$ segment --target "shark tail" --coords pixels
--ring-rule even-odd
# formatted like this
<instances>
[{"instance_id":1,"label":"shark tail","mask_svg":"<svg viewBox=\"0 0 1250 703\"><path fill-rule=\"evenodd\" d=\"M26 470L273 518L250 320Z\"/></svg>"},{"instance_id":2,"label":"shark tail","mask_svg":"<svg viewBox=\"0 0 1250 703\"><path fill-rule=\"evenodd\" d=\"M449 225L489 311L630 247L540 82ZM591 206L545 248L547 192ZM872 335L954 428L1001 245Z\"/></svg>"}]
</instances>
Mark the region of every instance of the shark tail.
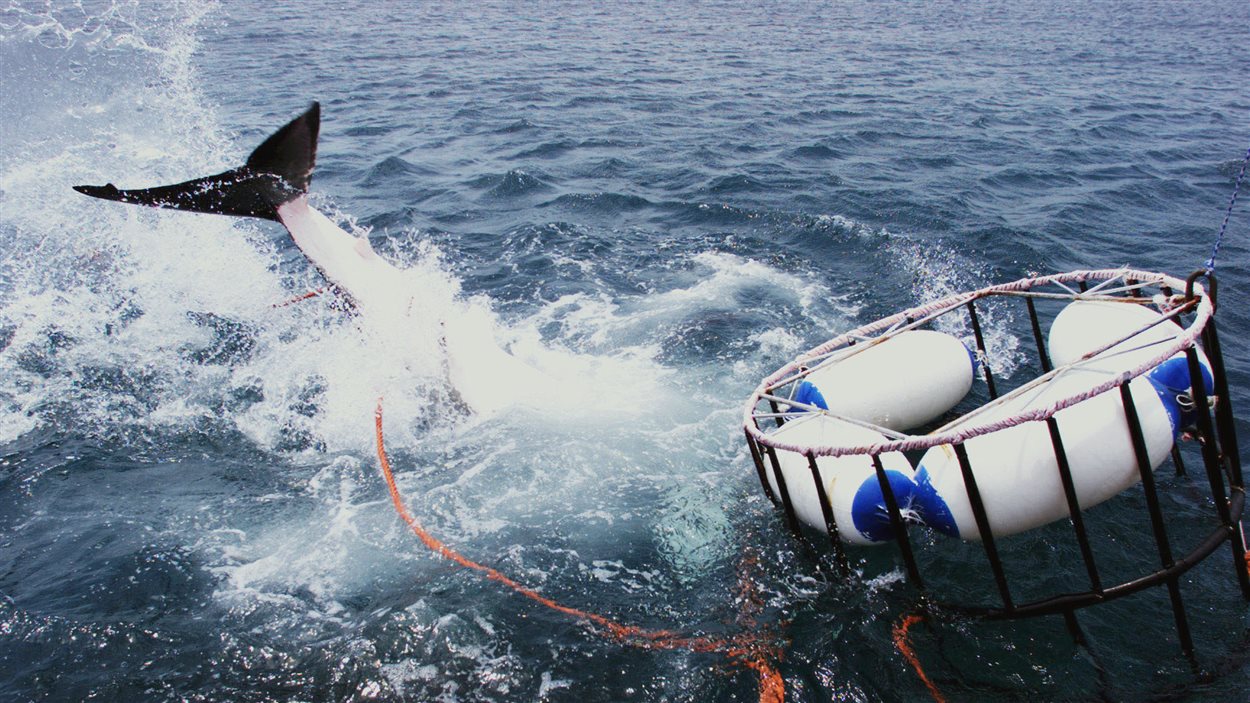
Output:
<instances>
[{"instance_id":1,"label":"shark tail","mask_svg":"<svg viewBox=\"0 0 1250 703\"><path fill-rule=\"evenodd\" d=\"M74 185L76 191L94 197L121 202L204 213L278 220L277 208L307 193L314 168L320 120L320 106L315 101L309 109L273 134L254 150L243 166L218 174L169 185L142 189L122 190L110 183L104 186Z\"/></svg>"}]
</instances>

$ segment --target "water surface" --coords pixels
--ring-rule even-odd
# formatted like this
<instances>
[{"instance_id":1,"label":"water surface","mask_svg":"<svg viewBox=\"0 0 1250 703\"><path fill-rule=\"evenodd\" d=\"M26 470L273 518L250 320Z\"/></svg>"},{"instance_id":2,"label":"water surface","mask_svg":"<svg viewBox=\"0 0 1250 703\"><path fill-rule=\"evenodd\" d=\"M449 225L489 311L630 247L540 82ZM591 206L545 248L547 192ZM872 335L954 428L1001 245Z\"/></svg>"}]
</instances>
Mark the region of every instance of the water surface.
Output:
<instances>
[{"instance_id":1,"label":"water surface","mask_svg":"<svg viewBox=\"0 0 1250 703\"><path fill-rule=\"evenodd\" d=\"M716 654L631 649L429 554L394 515L373 456L373 402L385 395L387 436L410 509L440 538L559 601L641 626L710 635L756 628L775 634L788 700L921 701L929 694L892 643L891 628L917 604L891 551L852 552L860 575L841 583L826 556L798 546L760 492L738 428L742 404L758 379L820 340L908 305L1029 274L1129 264L1184 276L1206 259L1250 136L1250 5L1141 2L671 4L517 3L155 3L10 4L0 15L0 698L19 700L757 701L757 676ZM488 417L467 417L450 405L421 328L403 348L366 336L327 296L275 309L321 281L276 225L122 207L83 199L69 185L112 181L125 188L180 180L236 166L256 143L315 99L325 110L314 190L317 205L408 269L434 317L472 309L516 355L595 395L573 407L543 397ZM1182 582L1205 671L1196 678L1178 651L1165 593L1151 593L1081 614L1091 647L1075 646L1058 618L1010 624L946 623L912 635L929 674L952 700L1232 700L1250 684L1243 655L1247 612L1221 553ZM1237 209L1219 263L1222 331L1235 402L1250 404L1246 262L1250 215ZM1153 563L1137 491L1093 510L1110 579ZM1060 527L1008 541L1005 549L1039 592L1079 582L1083 571ZM993 596L978 549L932 538L932 559L952 597L971 601ZM986 315L996 365L1007 378L1031 373L1019 311L995 308ZM1176 512L1200 509L1202 484L1160 475Z\"/></svg>"}]
</instances>

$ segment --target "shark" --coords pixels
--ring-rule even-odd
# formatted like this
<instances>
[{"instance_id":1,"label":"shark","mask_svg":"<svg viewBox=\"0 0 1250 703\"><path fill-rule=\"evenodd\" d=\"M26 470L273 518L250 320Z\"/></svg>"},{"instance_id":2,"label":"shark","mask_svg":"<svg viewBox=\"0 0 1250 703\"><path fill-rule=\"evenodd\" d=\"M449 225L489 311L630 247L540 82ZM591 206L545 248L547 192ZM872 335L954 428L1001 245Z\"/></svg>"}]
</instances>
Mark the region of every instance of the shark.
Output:
<instances>
[{"instance_id":1,"label":"shark","mask_svg":"<svg viewBox=\"0 0 1250 703\"><path fill-rule=\"evenodd\" d=\"M72 186L81 194L106 200L165 209L275 221L285 228L299 249L335 290L349 299L358 316L379 325L403 327L405 318L424 314L420 291L414 289L404 271L375 252L367 238L350 234L309 203L309 189L314 171L321 117L320 104L316 102L261 143L250 154L243 165L224 172L169 185L123 190L113 184ZM543 372L513 356L499 345L488 322L468 311L441 321L439 347L444 351L449 379L460 400L477 413L490 413L504 406L540 397L558 385Z\"/></svg>"}]
</instances>

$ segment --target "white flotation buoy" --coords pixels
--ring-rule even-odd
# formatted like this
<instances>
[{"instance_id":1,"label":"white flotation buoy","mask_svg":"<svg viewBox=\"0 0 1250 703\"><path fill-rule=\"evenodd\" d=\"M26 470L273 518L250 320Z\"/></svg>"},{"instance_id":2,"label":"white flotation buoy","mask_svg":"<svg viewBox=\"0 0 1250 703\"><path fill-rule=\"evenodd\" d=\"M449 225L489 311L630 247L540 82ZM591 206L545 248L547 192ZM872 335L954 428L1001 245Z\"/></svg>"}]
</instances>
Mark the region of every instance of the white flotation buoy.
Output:
<instances>
[{"instance_id":1,"label":"white flotation buoy","mask_svg":"<svg viewBox=\"0 0 1250 703\"><path fill-rule=\"evenodd\" d=\"M1018 533L1069 516L1068 508L1047 423L1036 420L971 438L964 445L991 528L996 537ZM1118 391L1106 392L1055 414L1081 509L1089 508L1119 493L1141 478ZM945 443L931 448L921 458L916 475L916 505L926 524L941 532L970 540L981 540L954 447ZM1129 385L1141 424L1152 469L1167 457L1173 440L1173 425L1151 383L1140 377ZM1026 402L1006 404L992 414L979 417L981 423L1042 407L1089 388L1107 377L1094 371L1080 371L1054 380Z\"/></svg>"},{"instance_id":2,"label":"white flotation buoy","mask_svg":"<svg viewBox=\"0 0 1250 703\"><path fill-rule=\"evenodd\" d=\"M1182 331L1181 327L1154 310L1136 302L1124 302L1077 300L1065 306L1052 323L1047 342L1050 358L1055 368L1080 360L1088 354L1111 345L1109 349L1099 354L1098 358L1107 362L1106 367L1116 366L1122 369L1132 368L1158 355L1165 344L1171 344Z\"/></svg>"},{"instance_id":3,"label":"white flotation buoy","mask_svg":"<svg viewBox=\"0 0 1250 703\"><path fill-rule=\"evenodd\" d=\"M836 457L817 457L816 461L838 531L843 541L853 544L867 545L888 541L894 537L879 481L871 455L861 454ZM855 446L885 442L885 437L875 431L825 415L814 413L788 422L769 433L771 439L795 445L828 446L834 445ZM804 523L821 531L827 529L808 457L791 451L777 450L776 455L796 517ZM914 488L911 463L901 452L881 454L881 462L899 505L906 506L911 502ZM771 462L765 460L766 474L774 494L781 495Z\"/></svg>"},{"instance_id":4,"label":"white flotation buoy","mask_svg":"<svg viewBox=\"0 0 1250 703\"><path fill-rule=\"evenodd\" d=\"M960 340L949 334L928 330L911 330L880 341L851 346L813 368L805 380L819 389L831 412L895 430L906 430L930 422L955 406L970 391L975 373L975 359Z\"/></svg>"},{"instance_id":5,"label":"white flotation buoy","mask_svg":"<svg viewBox=\"0 0 1250 703\"><path fill-rule=\"evenodd\" d=\"M1104 349L1081 366L1086 368L1117 372L1133 369L1159 355L1164 348L1175 343L1183 328L1160 313L1139 303L1077 300L1067 305L1054 319L1048 337L1048 347L1053 366L1058 367L1077 362L1096 351ZM1185 406L1189 403L1190 379L1186 352L1182 351L1173 355L1145 375L1155 387L1176 427L1189 424L1189 419L1185 414ZM1199 347L1197 354L1206 389L1210 395L1212 374L1209 359Z\"/></svg>"},{"instance_id":6,"label":"white flotation buoy","mask_svg":"<svg viewBox=\"0 0 1250 703\"><path fill-rule=\"evenodd\" d=\"M1054 379L974 418L981 425L1045 407L1104 383L1160 354L1163 342L1172 342L1181 329L1154 311L1135 304L1078 301L1069 305L1055 320L1048 342L1056 368L1082 359L1087 354L1114 343L1155 321L1160 323L1147 332L1116 344L1087 362L1062 370ZM1049 428L1044 421L1030 421L969 439L964 445L992 532L996 537L1018 533L1070 516ZM1114 388L1054 414L1070 469L1080 509L1087 509L1115 495L1140 480L1140 472L1120 393ZM1167 458L1179 429L1187 424L1185 403L1191 379L1183 352L1129 382L1130 393L1139 421L1151 471ZM948 534L975 541L982 538L975 521L959 462L951 444L931 447L918 463L914 506L929 526ZM1211 377L1203 359L1203 381L1210 393Z\"/></svg>"}]
</instances>

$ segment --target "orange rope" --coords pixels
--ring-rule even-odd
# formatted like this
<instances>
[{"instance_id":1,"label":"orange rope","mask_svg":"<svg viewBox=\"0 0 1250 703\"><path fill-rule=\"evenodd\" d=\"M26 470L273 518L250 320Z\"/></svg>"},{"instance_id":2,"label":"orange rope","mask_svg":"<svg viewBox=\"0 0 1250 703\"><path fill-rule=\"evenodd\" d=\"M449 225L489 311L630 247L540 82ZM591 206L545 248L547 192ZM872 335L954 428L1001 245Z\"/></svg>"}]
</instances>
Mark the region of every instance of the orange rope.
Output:
<instances>
[{"instance_id":1,"label":"orange rope","mask_svg":"<svg viewBox=\"0 0 1250 703\"><path fill-rule=\"evenodd\" d=\"M935 685L928 677L923 669L908 640L908 631L913 624L924 619L921 615L912 614L904 617L893 629L893 639L896 647L915 671L937 703L945 703L945 698Z\"/></svg>"},{"instance_id":2,"label":"orange rope","mask_svg":"<svg viewBox=\"0 0 1250 703\"><path fill-rule=\"evenodd\" d=\"M758 558L753 551L747 551L739 565L739 597L742 603L738 618L738 625L753 630L758 628L755 617L763 608L764 600L756 587L754 573L759 565ZM748 659L742 660L745 665L754 670L759 678L759 699L761 703L784 703L784 680L768 660L768 654L779 658L780 652L775 649L764 648Z\"/></svg>"},{"instance_id":3,"label":"orange rope","mask_svg":"<svg viewBox=\"0 0 1250 703\"><path fill-rule=\"evenodd\" d=\"M426 547L440 556L465 568L480 572L490 579L506 586L515 592L550 609L593 623L622 643L647 649L666 650L683 649L696 652L719 652L742 665L755 671L759 678L759 703L784 703L784 681L769 659L779 654L774 647L763 644L759 637L744 634L726 640L678 635L666 630L651 630L620 623L604 616L561 604L519 583L495 569L467 558L430 534L407 510L398 489L384 445L382 401L379 397L375 413L377 457L396 512Z\"/></svg>"},{"instance_id":4,"label":"orange rope","mask_svg":"<svg viewBox=\"0 0 1250 703\"><path fill-rule=\"evenodd\" d=\"M1241 538L1241 544L1244 550L1246 545L1246 541L1243 522L1239 519L1238 526ZM1246 569L1248 574L1250 574L1250 551L1245 551L1243 554Z\"/></svg>"},{"instance_id":5,"label":"orange rope","mask_svg":"<svg viewBox=\"0 0 1250 703\"><path fill-rule=\"evenodd\" d=\"M282 302L271 305L272 308L282 308L322 294L325 290L324 288L320 288Z\"/></svg>"}]
</instances>

